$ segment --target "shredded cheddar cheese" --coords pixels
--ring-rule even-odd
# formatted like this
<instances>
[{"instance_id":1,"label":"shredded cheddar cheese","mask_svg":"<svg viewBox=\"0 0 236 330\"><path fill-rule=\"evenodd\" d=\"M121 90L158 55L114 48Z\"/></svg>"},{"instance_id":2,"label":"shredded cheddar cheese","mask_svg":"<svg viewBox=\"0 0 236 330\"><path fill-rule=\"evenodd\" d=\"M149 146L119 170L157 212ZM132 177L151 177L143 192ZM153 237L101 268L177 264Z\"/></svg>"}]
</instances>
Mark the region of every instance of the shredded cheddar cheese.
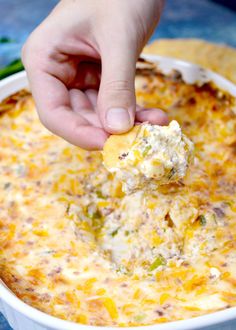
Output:
<instances>
[{"instance_id":1,"label":"shredded cheddar cheese","mask_svg":"<svg viewBox=\"0 0 236 330\"><path fill-rule=\"evenodd\" d=\"M218 89L210 82L201 86L185 84L179 73L175 72L167 76L159 72L154 65L142 63L142 68L137 68L136 89L138 103L146 107L158 107L166 111L171 119L178 122L186 136L193 141L195 149L194 160L189 166L186 176L177 181L150 191L140 190L128 195L124 194L120 181L103 167L101 153L84 151L70 144L46 130L39 121L32 98L29 92L23 90L0 103L0 277L20 299L40 310L60 318L84 324L106 326L134 326L160 323L189 318L209 313L236 305L236 177L235 173L236 153L236 116L234 112L235 100L225 92Z\"/></svg>"}]
</instances>

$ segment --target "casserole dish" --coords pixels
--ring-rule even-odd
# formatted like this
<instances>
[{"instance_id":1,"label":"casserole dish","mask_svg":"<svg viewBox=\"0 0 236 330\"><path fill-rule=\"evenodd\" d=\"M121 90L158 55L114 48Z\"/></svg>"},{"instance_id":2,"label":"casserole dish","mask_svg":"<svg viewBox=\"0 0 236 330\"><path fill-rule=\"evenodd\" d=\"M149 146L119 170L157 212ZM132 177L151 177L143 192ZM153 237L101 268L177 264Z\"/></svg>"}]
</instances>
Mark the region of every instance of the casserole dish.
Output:
<instances>
[{"instance_id":1,"label":"casserole dish","mask_svg":"<svg viewBox=\"0 0 236 330\"><path fill-rule=\"evenodd\" d=\"M0 288L1 310L8 320L13 329L25 330L32 329L40 330L57 329L71 330L82 329L102 329L102 327L87 326L61 320L41 312L29 306L21 301L1 282ZM190 84L196 82L203 83L208 81L212 81L220 88L227 91L232 95L236 97L236 88L232 83L212 72L203 69L189 63L180 61L173 59L154 56L145 56L146 59L157 63L160 70L164 73L168 74L171 70L175 69L181 72L184 81ZM150 325L152 326L138 327L141 329L157 329L161 330L168 329L178 330L191 329L205 329L228 330L236 328L233 320L235 317L236 308L231 308L226 310L191 319L162 324ZM0 84L0 99L1 99L27 86L26 74L22 72L4 80ZM108 329L116 329L109 326ZM126 329L135 329L131 327Z\"/></svg>"}]
</instances>

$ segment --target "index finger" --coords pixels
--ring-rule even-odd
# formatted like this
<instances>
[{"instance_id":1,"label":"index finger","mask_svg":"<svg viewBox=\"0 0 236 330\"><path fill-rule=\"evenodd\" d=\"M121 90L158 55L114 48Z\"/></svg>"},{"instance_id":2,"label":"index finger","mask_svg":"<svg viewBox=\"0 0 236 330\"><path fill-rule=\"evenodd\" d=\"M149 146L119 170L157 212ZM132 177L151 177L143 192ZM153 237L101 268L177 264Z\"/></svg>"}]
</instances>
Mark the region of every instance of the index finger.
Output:
<instances>
[{"instance_id":1,"label":"index finger","mask_svg":"<svg viewBox=\"0 0 236 330\"><path fill-rule=\"evenodd\" d=\"M27 72L29 78L30 84L40 119L47 128L55 134L60 136L73 144L88 150L97 150L102 148L106 139L107 139L108 134L101 128L91 126L88 121L78 114L72 111L70 100L69 92L67 88L60 80L46 72L36 69L33 74L31 72Z\"/></svg>"}]
</instances>

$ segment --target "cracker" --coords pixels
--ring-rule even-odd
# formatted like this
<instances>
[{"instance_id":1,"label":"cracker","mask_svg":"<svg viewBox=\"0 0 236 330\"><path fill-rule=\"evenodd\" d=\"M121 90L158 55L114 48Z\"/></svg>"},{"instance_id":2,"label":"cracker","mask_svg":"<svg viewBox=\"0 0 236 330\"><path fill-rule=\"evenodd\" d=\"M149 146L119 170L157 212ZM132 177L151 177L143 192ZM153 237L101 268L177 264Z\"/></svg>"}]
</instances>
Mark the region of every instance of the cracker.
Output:
<instances>
[{"instance_id":1,"label":"cracker","mask_svg":"<svg viewBox=\"0 0 236 330\"><path fill-rule=\"evenodd\" d=\"M124 134L116 135L111 135L107 140L104 146L103 151L103 161L104 165L107 169L111 169L116 167L119 162L119 156L129 151L130 148L139 132L140 126L134 126L130 131Z\"/></svg>"}]
</instances>

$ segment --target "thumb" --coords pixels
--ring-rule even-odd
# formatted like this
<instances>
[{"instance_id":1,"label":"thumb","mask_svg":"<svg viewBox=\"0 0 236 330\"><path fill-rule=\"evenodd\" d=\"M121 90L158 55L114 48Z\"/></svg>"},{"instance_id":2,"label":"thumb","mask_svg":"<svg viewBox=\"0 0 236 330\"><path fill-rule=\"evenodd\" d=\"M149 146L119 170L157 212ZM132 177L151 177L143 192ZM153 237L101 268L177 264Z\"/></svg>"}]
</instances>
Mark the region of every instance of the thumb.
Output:
<instances>
[{"instance_id":1,"label":"thumb","mask_svg":"<svg viewBox=\"0 0 236 330\"><path fill-rule=\"evenodd\" d=\"M106 50L102 53L102 71L100 87L98 97L97 110L102 124L105 130L110 133L123 133L129 130L133 127L134 123L136 104L134 83L136 66L136 53L133 54L128 45L124 47L114 48Z\"/></svg>"}]
</instances>

